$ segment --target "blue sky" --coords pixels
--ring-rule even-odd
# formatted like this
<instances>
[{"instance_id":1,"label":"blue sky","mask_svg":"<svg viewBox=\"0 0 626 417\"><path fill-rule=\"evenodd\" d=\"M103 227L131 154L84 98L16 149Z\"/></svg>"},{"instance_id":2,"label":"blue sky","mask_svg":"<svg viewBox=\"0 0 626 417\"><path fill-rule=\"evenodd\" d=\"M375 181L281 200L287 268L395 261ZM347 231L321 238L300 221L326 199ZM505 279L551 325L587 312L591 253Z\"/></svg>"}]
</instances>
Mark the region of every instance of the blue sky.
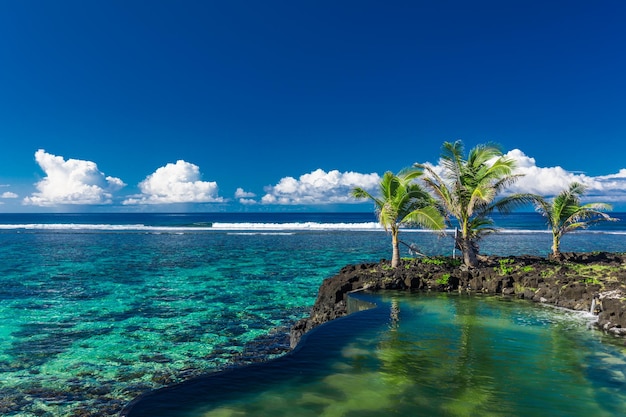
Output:
<instances>
[{"instance_id":1,"label":"blue sky","mask_svg":"<svg viewBox=\"0 0 626 417\"><path fill-rule=\"evenodd\" d=\"M626 209L626 93L626 24L626 3L622 1L262 1L59 1L8 0L0 3L0 211L109 211L372 210L369 203L356 204L345 196L354 185L371 187L386 170L397 171L416 162L437 162L443 141L463 140L468 149L480 143L495 142L516 159L526 175L516 188L550 195L574 179L589 185L589 196Z\"/></svg>"}]
</instances>

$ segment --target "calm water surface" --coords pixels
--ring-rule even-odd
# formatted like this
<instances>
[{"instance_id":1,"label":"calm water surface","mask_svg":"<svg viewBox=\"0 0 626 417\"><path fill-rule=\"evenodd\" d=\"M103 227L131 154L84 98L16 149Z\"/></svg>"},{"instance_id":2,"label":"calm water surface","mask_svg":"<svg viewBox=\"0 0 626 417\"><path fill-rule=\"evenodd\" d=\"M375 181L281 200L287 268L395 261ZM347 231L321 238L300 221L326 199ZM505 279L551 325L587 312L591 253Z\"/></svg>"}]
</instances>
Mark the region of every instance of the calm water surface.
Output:
<instances>
[{"instance_id":1,"label":"calm water surface","mask_svg":"<svg viewBox=\"0 0 626 417\"><path fill-rule=\"evenodd\" d=\"M598 332L588 330L592 315L570 312L499 297L440 295L416 295L386 293L381 296L358 296L380 304L378 311L367 311L326 325L311 333L301 349L286 357L261 367L249 367L192 382L147 396L128 411L127 417L175 417L378 416L623 416L626 409L626 349Z\"/></svg>"}]
</instances>

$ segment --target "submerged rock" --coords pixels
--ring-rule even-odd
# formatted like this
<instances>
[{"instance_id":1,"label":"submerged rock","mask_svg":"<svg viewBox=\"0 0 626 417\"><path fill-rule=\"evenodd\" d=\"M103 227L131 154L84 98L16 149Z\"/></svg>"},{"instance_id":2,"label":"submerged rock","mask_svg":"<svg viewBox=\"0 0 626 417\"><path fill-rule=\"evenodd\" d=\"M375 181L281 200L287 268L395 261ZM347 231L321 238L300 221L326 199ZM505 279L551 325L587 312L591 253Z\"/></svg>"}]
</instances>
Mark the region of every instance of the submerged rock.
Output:
<instances>
[{"instance_id":1,"label":"submerged rock","mask_svg":"<svg viewBox=\"0 0 626 417\"><path fill-rule=\"evenodd\" d=\"M537 256L483 257L476 268L467 268L457 259L443 257L403 260L397 268L391 268L389 261L346 266L336 275L323 281L319 289L317 298L309 317L298 321L290 331L290 343L292 348L296 346L303 334L321 324L347 314L346 297L350 292L364 289L375 290L389 289L415 291L454 291L477 292L498 295L514 296L532 301L552 304L564 308L598 313L597 325L602 329L615 334L626 334L626 254L599 253L564 253L559 260L542 258Z\"/></svg>"}]
</instances>

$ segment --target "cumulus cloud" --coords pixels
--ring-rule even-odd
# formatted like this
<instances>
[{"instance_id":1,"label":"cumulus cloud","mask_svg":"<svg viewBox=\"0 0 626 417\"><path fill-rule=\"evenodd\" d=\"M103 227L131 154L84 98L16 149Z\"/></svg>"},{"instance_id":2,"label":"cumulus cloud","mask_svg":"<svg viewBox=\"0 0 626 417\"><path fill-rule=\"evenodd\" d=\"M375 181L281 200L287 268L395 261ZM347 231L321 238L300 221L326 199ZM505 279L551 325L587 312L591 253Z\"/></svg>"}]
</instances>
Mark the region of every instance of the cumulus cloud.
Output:
<instances>
[{"instance_id":1,"label":"cumulus cloud","mask_svg":"<svg viewBox=\"0 0 626 417\"><path fill-rule=\"evenodd\" d=\"M380 181L379 175L375 173L367 174L352 172L341 172L334 170L326 172L320 168L312 172L302 175L298 179L291 177L284 177L276 185L265 187L265 193L260 202L264 204L276 204L287 205L310 204L348 203L356 201L350 196L350 190L355 187L361 187L367 190L372 191L376 189Z\"/></svg>"},{"instance_id":2,"label":"cumulus cloud","mask_svg":"<svg viewBox=\"0 0 626 417\"><path fill-rule=\"evenodd\" d=\"M218 187L216 182L201 181L201 175L198 165L179 160L175 164L169 163L165 166L159 168L138 185L142 193L127 199L122 203L127 205L138 204L157 204L190 203L223 202L225 200L218 196Z\"/></svg>"},{"instance_id":3,"label":"cumulus cloud","mask_svg":"<svg viewBox=\"0 0 626 417\"><path fill-rule=\"evenodd\" d=\"M249 205L254 204L258 202L253 198L257 196L256 195L255 193L249 192L244 191L242 188L237 188L237 189L235 193L235 198L238 199L241 204Z\"/></svg>"},{"instance_id":4,"label":"cumulus cloud","mask_svg":"<svg viewBox=\"0 0 626 417\"><path fill-rule=\"evenodd\" d=\"M582 174L577 174L567 171L561 167L538 167L534 158L528 156L518 149L515 149L504 155L516 161L517 167L515 173L524 175L508 189L512 192L532 193L547 196L553 196L566 189L571 182L576 181L583 183L589 182L589 178Z\"/></svg>"},{"instance_id":5,"label":"cumulus cloud","mask_svg":"<svg viewBox=\"0 0 626 417\"><path fill-rule=\"evenodd\" d=\"M583 173L570 172L558 166L554 167L537 167L534 158L529 157L516 148L505 155L515 160L518 167L515 173L524 174L510 189L511 192L529 192L548 197L552 197L568 187L571 182L576 181L587 187L583 200L601 200L605 202L626 202L626 169L621 169L618 173L601 176L589 176Z\"/></svg>"},{"instance_id":6,"label":"cumulus cloud","mask_svg":"<svg viewBox=\"0 0 626 417\"><path fill-rule=\"evenodd\" d=\"M556 195L568 187L570 183L575 181L585 185L587 189L583 201L626 202L626 169L621 169L618 173L601 176L589 176L583 173L568 171L559 166L549 167L541 167L536 165L536 160L518 149L513 149L504 155L509 158L515 160L517 167L515 173L523 175L517 181L506 190L510 193L533 193L549 198ZM443 172L441 165L430 165L440 176Z\"/></svg>"},{"instance_id":7,"label":"cumulus cloud","mask_svg":"<svg viewBox=\"0 0 626 417\"><path fill-rule=\"evenodd\" d=\"M235 198L251 198L256 197L256 194L251 192L247 192L245 191L241 188L237 188L237 189L235 193Z\"/></svg>"},{"instance_id":8,"label":"cumulus cloud","mask_svg":"<svg viewBox=\"0 0 626 417\"><path fill-rule=\"evenodd\" d=\"M73 159L66 160L62 157L50 154L41 149L35 153L35 160L47 176L35 185L38 191L23 200L24 204L43 206L52 206L66 204L82 205L105 204L111 203L112 193L125 186L122 180L114 177L106 176L98 170L96 163L89 161Z\"/></svg>"},{"instance_id":9,"label":"cumulus cloud","mask_svg":"<svg viewBox=\"0 0 626 417\"><path fill-rule=\"evenodd\" d=\"M16 193L10 192L5 192L1 194L0 197L4 199L14 199L19 197Z\"/></svg>"}]
</instances>

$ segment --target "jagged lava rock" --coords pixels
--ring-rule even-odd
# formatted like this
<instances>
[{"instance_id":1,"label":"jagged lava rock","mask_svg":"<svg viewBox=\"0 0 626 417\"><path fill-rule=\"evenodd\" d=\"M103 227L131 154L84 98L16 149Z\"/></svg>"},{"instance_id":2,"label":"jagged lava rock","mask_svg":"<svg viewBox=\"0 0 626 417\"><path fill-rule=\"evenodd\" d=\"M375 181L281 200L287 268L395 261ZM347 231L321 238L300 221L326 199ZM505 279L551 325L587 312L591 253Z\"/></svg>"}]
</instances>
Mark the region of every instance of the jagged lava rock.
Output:
<instances>
[{"instance_id":1,"label":"jagged lava rock","mask_svg":"<svg viewBox=\"0 0 626 417\"><path fill-rule=\"evenodd\" d=\"M528 255L507 257L483 256L476 268L467 268L456 259L441 257L403 260L397 268L391 268L389 261L351 265L342 268L337 275L324 280L319 289L317 298L309 317L299 321L291 328L290 341L292 348L296 346L303 334L321 324L347 314L346 297L350 292L363 289L376 290L443 291L462 291L511 296L577 310L590 311L593 304L598 314L598 325L601 329L617 334L626 334L626 254L600 253L563 253L558 260Z\"/></svg>"}]
</instances>

